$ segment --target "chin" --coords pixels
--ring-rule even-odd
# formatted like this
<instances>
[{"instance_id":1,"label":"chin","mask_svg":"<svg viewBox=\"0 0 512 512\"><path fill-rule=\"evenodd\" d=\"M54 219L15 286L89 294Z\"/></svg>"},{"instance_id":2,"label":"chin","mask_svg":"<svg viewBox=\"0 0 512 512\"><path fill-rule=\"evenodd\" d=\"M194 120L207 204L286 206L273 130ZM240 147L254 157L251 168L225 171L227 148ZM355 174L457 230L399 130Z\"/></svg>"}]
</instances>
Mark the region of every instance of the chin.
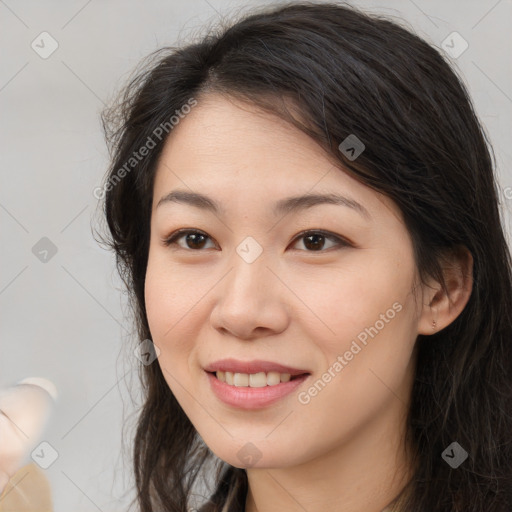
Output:
<instances>
[{"instance_id":1,"label":"chin","mask_svg":"<svg viewBox=\"0 0 512 512\"><path fill-rule=\"evenodd\" d=\"M209 446L216 456L232 466L242 469L258 468L263 469L280 468L292 466L300 462L296 460L297 453L295 448L276 450L276 446L267 440L261 440L257 439L252 441L248 440L233 440L229 445L217 446ZM290 457L293 453L294 458Z\"/></svg>"}]
</instances>

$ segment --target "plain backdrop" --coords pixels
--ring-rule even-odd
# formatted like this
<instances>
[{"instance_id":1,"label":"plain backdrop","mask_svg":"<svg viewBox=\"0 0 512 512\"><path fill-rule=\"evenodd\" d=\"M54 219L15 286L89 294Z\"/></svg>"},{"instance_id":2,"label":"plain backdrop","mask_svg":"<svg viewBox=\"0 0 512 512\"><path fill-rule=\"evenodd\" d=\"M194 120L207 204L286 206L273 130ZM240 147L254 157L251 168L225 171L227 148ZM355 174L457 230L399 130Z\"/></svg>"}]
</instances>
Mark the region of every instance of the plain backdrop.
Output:
<instances>
[{"instance_id":1,"label":"plain backdrop","mask_svg":"<svg viewBox=\"0 0 512 512\"><path fill-rule=\"evenodd\" d=\"M107 167L108 157L98 115L142 58L158 47L182 43L218 18L244 12L265 2L214 0L131 1L121 0L28 1L0 0L0 45L3 51L0 73L1 157L0 220L1 224L0 293L0 387L8 386L27 376L47 377L55 383L61 395L43 438L59 455L46 472L53 489L56 512L125 511L134 489L129 454L133 432L133 411L138 401L137 359L131 350L131 323L120 281L116 275L113 255L98 246L91 233L97 202L92 191L100 184ZM494 146L500 182L504 223L509 234L512 200L511 133L512 117L511 0L404 0L388 1L352 0L353 5L398 18L433 45L443 48L443 41L455 30L459 48L467 42L467 50L451 61L468 86L478 114ZM40 56L54 44L59 46L47 59ZM126 449L122 452L123 432Z\"/></svg>"}]
</instances>

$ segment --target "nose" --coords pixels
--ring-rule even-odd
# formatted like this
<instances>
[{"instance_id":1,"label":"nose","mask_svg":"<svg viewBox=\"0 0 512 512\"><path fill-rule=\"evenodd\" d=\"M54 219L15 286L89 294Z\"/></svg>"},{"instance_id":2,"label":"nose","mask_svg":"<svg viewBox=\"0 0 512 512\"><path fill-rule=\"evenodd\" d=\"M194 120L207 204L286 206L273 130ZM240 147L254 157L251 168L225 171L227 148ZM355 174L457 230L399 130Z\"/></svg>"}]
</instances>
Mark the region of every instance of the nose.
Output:
<instances>
[{"instance_id":1,"label":"nose","mask_svg":"<svg viewBox=\"0 0 512 512\"><path fill-rule=\"evenodd\" d=\"M289 303L286 299L287 289L276 276L276 272L268 266L269 262L263 253L260 257L251 263L247 262L234 252L231 269L216 289L216 296L210 319L212 326L224 335L230 335L237 338L247 340L279 334L285 330L289 323Z\"/></svg>"}]
</instances>

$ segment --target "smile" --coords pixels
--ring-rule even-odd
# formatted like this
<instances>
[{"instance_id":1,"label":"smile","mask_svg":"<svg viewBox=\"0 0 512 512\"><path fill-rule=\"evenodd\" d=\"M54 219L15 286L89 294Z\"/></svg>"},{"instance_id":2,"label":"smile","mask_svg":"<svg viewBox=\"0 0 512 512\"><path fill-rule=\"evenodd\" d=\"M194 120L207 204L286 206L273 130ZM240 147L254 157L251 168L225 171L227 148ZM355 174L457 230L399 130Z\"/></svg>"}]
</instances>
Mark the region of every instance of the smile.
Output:
<instances>
[{"instance_id":1,"label":"smile","mask_svg":"<svg viewBox=\"0 0 512 512\"><path fill-rule=\"evenodd\" d=\"M255 410L270 406L290 395L311 376L309 373L291 376L287 373L267 372L259 372L255 374L247 374L234 372L205 372L209 382L209 387L214 396L223 403L238 409L251 410ZM233 383L226 382L226 378ZM270 379L271 384L268 384L268 379ZM216 376L220 373L220 379ZM224 381L221 380L224 373ZM260 384L260 386L254 386L254 384ZM251 378L253 385L251 386ZM265 378L265 386L263 384Z\"/></svg>"},{"instance_id":2,"label":"smile","mask_svg":"<svg viewBox=\"0 0 512 512\"><path fill-rule=\"evenodd\" d=\"M208 379L210 389L221 402L240 409L252 410L269 406L291 394L307 379L312 375L310 371L271 361L261 360L242 361L231 358L227 358L210 363L203 368Z\"/></svg>"},{"instance_id":3,"label":"smile","mask_svg":"<svg viewBox=\"0 0 512 512\"><path fill-rule=\"evenodd\" d=\"M287 373L281 373L273 371L266 373L267 372L250 373L252 374L244 373L237 373L226 371L218 371L215 373L218 380L232 386L241 387L261 388L267 386L275 386L283 382L287 382L291 380L291 374Z\"/></svg>"}]
</instances>

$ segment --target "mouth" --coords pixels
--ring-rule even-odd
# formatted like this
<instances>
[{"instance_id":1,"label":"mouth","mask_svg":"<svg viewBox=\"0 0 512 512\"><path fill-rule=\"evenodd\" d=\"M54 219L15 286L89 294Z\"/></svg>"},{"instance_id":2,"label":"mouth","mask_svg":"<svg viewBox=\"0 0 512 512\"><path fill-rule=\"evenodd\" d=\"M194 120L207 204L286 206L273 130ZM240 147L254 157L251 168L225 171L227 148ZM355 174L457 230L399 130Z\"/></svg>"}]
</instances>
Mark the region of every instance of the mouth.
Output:
<instances>
[{"instance_id":1,"label":"mouth","mask_svg":"<svg viewBox=\"0 0 512 512\"><path fill-rule=\"evenodd\" d=\"M224 371L207 372L220 381L228 385L238 387L244 387L259 388L269 386L274 386L301 378L310 374L308 372L292 375L290 373L273 371L267 372L247 373Z\"/></svg>"},{"instance_id":2,"label":"mouth","mask_svg":"<svg viewBox=\"0 0 512 512\"><path fill-rule=\"evenodd\" d=\"M229 358L216 361L206 366L204 370L212 375L221 382L238 387L249 387L256 388L268 386L275 386L310 374L310 372L304 369L300 369L274 362L261 360L243 361Z\"/></svg>"},{"instance_id":3,"label":"mouth","mask_svg":"<svg viewBox=\"0 0 512 512\"><path fill-rule=\"evenodd\" d=\"M226 404L240 409L253 410L268 407L290 395L310 377L311 371L295 368L277 363L257 360L249 361L240 361L232 359L224 359L211 364L203 368L208 379L211 390L218 399Z\"/></svg>"}]
</instances>

